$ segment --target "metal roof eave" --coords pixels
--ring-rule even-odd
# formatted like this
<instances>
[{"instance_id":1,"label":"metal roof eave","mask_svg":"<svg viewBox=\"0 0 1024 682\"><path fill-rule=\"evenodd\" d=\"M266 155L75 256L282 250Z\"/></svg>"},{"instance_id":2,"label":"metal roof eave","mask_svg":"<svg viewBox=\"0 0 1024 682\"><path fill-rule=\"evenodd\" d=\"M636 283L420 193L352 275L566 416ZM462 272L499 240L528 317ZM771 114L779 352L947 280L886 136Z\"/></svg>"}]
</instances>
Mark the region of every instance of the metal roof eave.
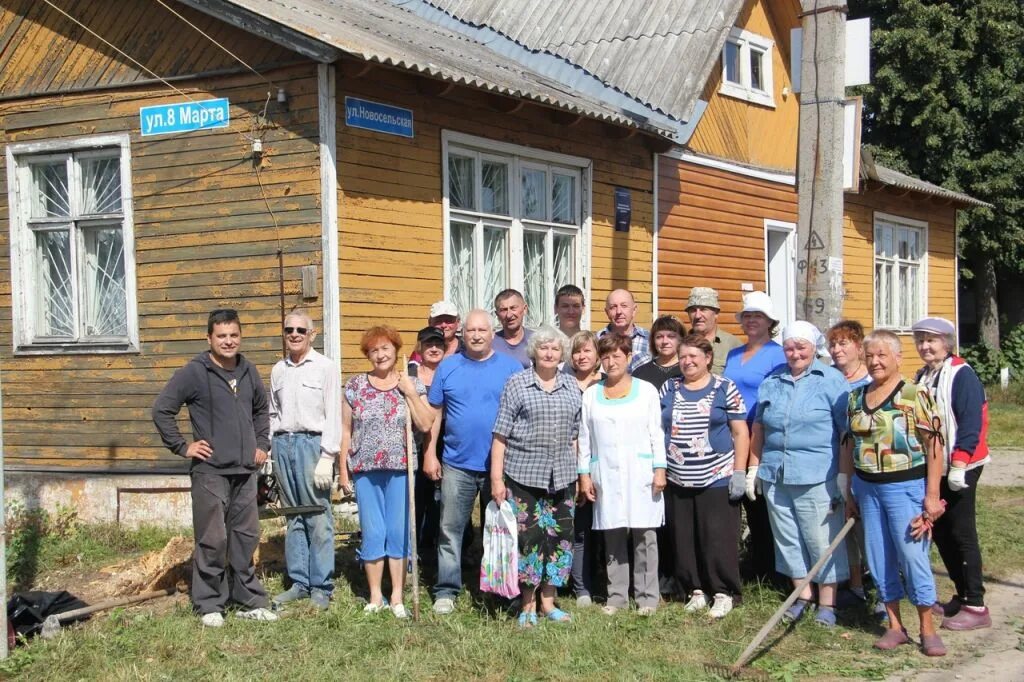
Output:
<instances>
[{"instance_id":1,"label":"metal roof eave","mask_svg":"<svg viewBox=\"0 0 1024 682\"><path fill-rule=\"evenodd\" d=\"M876 163L870 152L862 149L861 158L861 177L891 187L920 193L968 206L995 208L992 204L965 194L899 172Z\"/></svg>"},{"instance_id":2,"label":"metal roof eave","mask_svg":"<svg viewBox=\"0 0 1024 682\"><path fill-rule=\"evenodd\" d=\"M688 139L696 125L675 122L654 110L645 107L645 112L624 110L601 102L590 102L586 93L565 92L567 98L541 92L533 92L466 74L451 72L432 63L423 63L413 58L376 52L359 45L346 44L341 37L328 34L318 37L230 0L180 0L186 5L256 35L293 50L320 63L334 63L347 54L363 60L511 97L518 98L613 124L636 129L677 144ZM548 89L565 91L568 86L557 81L546 84ZM530 67L492 49L494 53L512 61L526 69ZM543 74L539 74L530 69L531 73L538 81L545 80ZM488 46L474 40L482 49Z\"/></svg>"},{"instance_id":3,"label":"metal roof eave","mask_svg":"<svg viewBox=\"0 0 1024 682\"><path fill-rule=\"evenodd\" d=\"M183 4L243 30L295 51L318 62L328 64L336 61L345 53L337 47L235 4L227 0L177 0Z\"/></svg>"}]
</instances>

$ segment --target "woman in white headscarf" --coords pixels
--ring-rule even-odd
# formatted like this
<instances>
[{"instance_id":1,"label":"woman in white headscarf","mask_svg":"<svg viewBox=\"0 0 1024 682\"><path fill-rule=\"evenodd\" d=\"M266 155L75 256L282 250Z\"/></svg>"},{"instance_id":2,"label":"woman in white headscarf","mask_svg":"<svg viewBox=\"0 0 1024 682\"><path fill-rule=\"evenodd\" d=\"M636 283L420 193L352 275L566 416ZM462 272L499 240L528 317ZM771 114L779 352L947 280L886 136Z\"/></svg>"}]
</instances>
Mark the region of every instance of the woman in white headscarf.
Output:
<instances>
[{"instance_id":1,"label":"woman in white headscarf","mask_svg":"<svg viewBox=\"0 0 1024 682\"><path fill-rule=\"evenodd\" d=\"M808 322L798 321L787 326L783 333L783 349L788 363L770 374L759 387L753 427L748 474L752 469L762 487L775 540L776 568L796 583L807 575L844 524L844 505L849 471L840 475L840 440L847 430L848 383L841 373L825 364L817 357L823 338L819 330ZM845 548L841 544L813 581L818 584L818 610L815 622L826 627L835 626L835 585L849 576ZM800 618L813 595L809 584L783 618L789 622Z\"/></svg>"}]
</instances>

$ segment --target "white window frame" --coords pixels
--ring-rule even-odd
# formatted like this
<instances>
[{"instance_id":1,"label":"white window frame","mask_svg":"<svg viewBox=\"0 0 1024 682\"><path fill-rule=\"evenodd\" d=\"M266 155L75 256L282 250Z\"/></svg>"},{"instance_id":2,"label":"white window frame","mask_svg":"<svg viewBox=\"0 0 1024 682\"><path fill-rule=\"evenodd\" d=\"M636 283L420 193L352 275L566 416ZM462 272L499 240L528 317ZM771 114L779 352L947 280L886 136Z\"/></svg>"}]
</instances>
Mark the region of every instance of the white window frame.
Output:
<instances>
[{"instance_id":1,"label":"white window frame","mask_svg":"<svg viewBox=\"0 0 1024 682\"><path fill-rule=\"evenodd\" d=\"M137 353L139 349L136 268L135 255L130 140L127 134L9 144L6 149L6 157L12 294L13 352L18 355ZM28 226L31 202L28 157L38 158L47 154L61 154L108 151L114 148L118 149L121 175L122 233L124 254L127 337L118 339L77 340L35 339L32 306L33 297L38 295L33 278L32 258L35 246L32 231ZM76 301L76 310L82 301Z\"/></svg>"},{"instance_id":2,"label":"white window frame","mask_svg":"<svg viewBox=\"0 0 1024 682\"><path fill-rule=\"evenodd\" d=\"M571 234L576 238L576 251L573 265L574 283L582 289L589 301L592 219L592 186L593 164L590 159L513 144L453 131L447 130L442 132L443 244L443 280L444 296L448 298L451 283L450 222L461 214L471 215L486 225L503 223L508 226L508 282L510 287L523 291L525 259L523 248L523 233L532 229L546 231L545 245L546 271L553 275L553 242L555 233ZM511 218L450 207L449 195L449 156L450 152L475 156L479 159L500 160L509 164L509 203ZM525 167L544 167L547 171L547 214L551 212L552 171L573 175L577 180L578 199L574 202L578 227L548 220L521 218L520 170ZM483 234L477 229L474 234L477 272L483 273ZM551 290L547 308L542 311L545 322L553 323L555 290ZM478 282L476 305L492 311L493 301L482 301L483 291ZM590 311L585 307L582 325L589 326ZM478 208L482 188L476 187Z\"/></svg>"},{"instance_id":3,"label":"white window frame","mask_svg":"<svg viewBox=\"0 0 1024 682\"><path fill-rule=\"evenodd\" d=\"M913 323L925 316L928 305L929 224L923 221L881 212L874 212L872 224L872 302L874 327L893 331L902 334L910 334ZM919 285L919 295L917 309L911 312L909 320L904 320L905 324L891 324L890 321L880 319L880 312L875 304L878 297L878 288L881 284L878 280L876 272L879 261L876 244L879 228L883 225L897 229L917 230L921 255L918 263ZM891 304L895 319L899 303L904 294L898 287L898 283L894 282L891 288L892 294ZM892 259L882 259L884 262L897 265L902 262L913 262L896 257ZM894 244L898 241L894 232Z\"/></svg>"},{"instance_id":4,"label":"white window frame","mask_svg":"<svg viewBox=\"0 0 1024 682\"><path fill-rule=\"evenodd\" d=\"M765 37L733 26L727 39L727 45L723 47L721 55L722 71L720 94L771 108L775 107L773 83L773 63L774 41ZM740 82L736 83L727 79L726 51L729 43L738 48L740 57ZM750 65L752 49L763 53L762 60L762 71L763 89L756 89L751 85L752 77Z\"/></svg>"}]
</instances>

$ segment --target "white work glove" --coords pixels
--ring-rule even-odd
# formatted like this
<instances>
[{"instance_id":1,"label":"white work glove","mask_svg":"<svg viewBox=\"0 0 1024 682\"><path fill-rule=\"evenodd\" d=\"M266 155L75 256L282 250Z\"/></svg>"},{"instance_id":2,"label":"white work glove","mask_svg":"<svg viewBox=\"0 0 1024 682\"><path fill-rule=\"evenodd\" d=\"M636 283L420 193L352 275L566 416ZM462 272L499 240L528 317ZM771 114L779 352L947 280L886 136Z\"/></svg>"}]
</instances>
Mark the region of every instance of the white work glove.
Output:
<instances>
[{"instance_id":1,"label":"white work glove","mask_svg":"<svg viewBox=\"0 0 1024 682\"><path fill-rule=\"evenodd\" d=\"M759 465L748 467L745 480L745 492L746 496L750 501L754 501L756 499L757 491L757 476Z\"/></svg>"},{"instance_id":2,"label":"white work glove","mask_svg":"<svg viewBox=\"0 0 1024 682\"><path fill-rule=\"evenodd\" d=\"M843 473L837 473L837 483L842 500L845 505L849 498L849 485L850 483L849 474Z\"/></svg>"},{"instance_id":3,"label":"white work glove","mask_svg":"<svg viewBox=\"0 0 1024 682\"><path fill-rule=\"evenodd\" d=\"M333 484L334 472L334 457L321 457L316 465L314 473L314 484L317 489L324 490L329 490Z\"/></svg>"},{"instance_id":4,"label":"white work glove","mask_svg":"<svg viewBox=\"0 0 1024 682\"><path fill-rule=\"evenodd\" d=\"M966 477L967 469L964 467L951 466L949 470L947 479L948 485L951 491L957 491L968 488L969 486L966 482Z\"/></svg>"},{"instance_id":5,"label":"white work glove","mask_svg":"<svg viewBox=\"0 0 1024 682\"><path fill-rule=\"evenodd\" d=\"M736 501L741 499L745 495L746 481L746 475L743 471L735 470L732 474L730 479L728 488L730 501Z\"/></svg>"}]
</instances>

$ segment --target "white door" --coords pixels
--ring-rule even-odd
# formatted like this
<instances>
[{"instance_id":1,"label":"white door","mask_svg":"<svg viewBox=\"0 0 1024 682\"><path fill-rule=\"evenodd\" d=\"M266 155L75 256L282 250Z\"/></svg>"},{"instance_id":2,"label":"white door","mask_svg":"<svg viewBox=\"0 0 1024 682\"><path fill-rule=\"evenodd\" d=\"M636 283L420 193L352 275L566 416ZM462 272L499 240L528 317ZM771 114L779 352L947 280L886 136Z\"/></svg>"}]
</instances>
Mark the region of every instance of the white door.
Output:
<instances>
[{"instance_id":1,"label":"white door","mask_svg":"<svg viewBox=\"0 0 1024 682\"><path fill-rule=\"evenodd\" d=\"M765 220L765 252L766 274L766 291L771 298L777 314L781 319L780 329L796 319L796 224L771 220Z\"/></svg>"}]
</instances>

